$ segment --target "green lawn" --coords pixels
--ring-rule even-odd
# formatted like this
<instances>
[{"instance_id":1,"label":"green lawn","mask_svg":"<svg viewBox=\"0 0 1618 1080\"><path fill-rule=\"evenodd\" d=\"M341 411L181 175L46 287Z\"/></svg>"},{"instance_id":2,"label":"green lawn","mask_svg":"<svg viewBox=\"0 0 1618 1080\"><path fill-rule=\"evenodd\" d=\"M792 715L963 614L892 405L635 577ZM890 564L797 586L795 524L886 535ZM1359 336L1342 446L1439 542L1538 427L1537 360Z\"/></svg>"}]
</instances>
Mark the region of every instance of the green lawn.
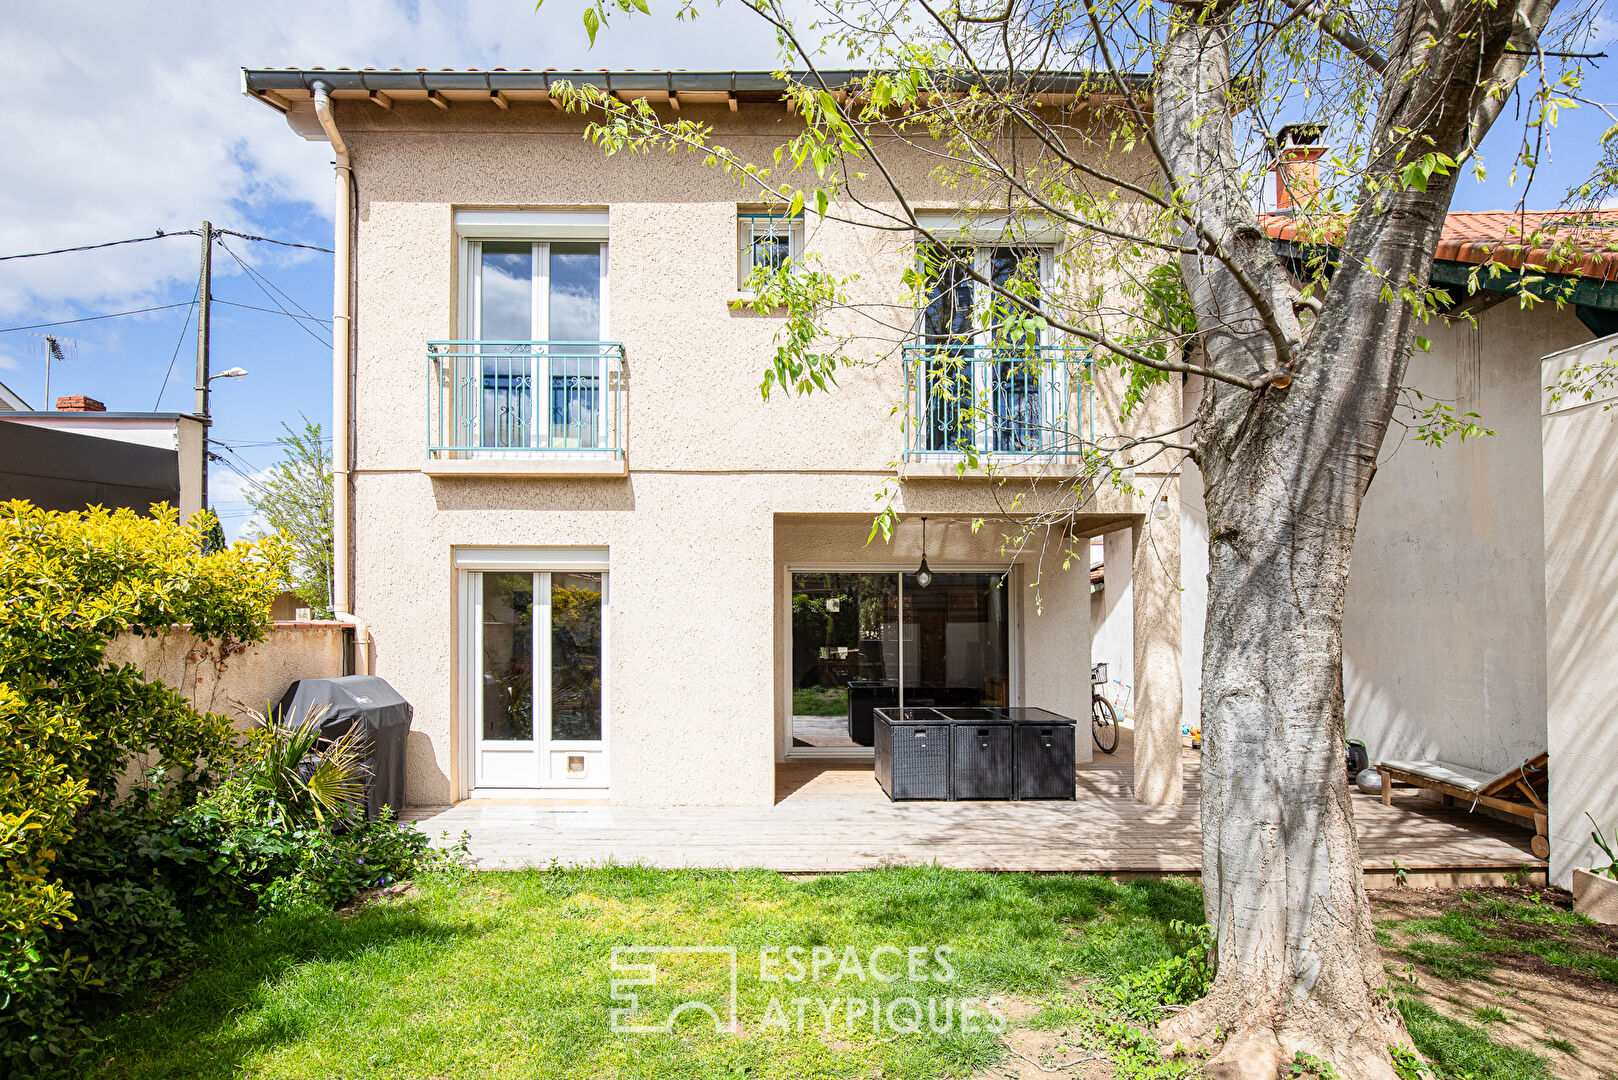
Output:
<instances>
[{"instance_id":1,"label":"green lawn","mask_svg":"<svg viewBox=\"0 0 1618 1080\"><path fill-rule=\"evenodd\" d=\"M1017 1044L1056 1066L1100 1048L1112 1053L1114 1080L1195 1077L1196 1062L1162 1060L1151 1039L1119 1021L1150 970L1185 949L1171 922L1201 923L1201 895L1196 885L1171 879L1117 883L1095 877L979 874L930 868L896 869L794 880L768 873L612 869L458 873L425 879L410 893L347 912L278 916L219 935L188 979L103 1024L95 1077L176 1080L189 1077L318 1078L679 1078L920 1078L969 1076L1008 1053L987 1015L1010 1014L1012 1031L1042 1033ZM739 1031L716 1032L708 1016L687 1012L671 1034L630 1034L611 1031L612 990L614 945L734 946L738 955ZM1462 1024L1407 999L1406 1014L1422 1050L1486 1080L1542 1075L1538 1058L1491 1043L1487 1011ZM656 986L636 988L644 1007L629 1023L653 1023L683 1000L709 1001L725 1012L728 960L722 953L663 956ZM774 946L780 972L790 972L786 949L800 947L807 968L818 945L825 965L819 980L766 982L760 978L760 949ZM919 1014L922 1031L902 1032L889 1025L890 1004L900 1029ZM960 1001L982 1011L962 1030ZM948 1030L928 1031L928 1002ZM800 1031L794 998L808 999ZM919 966L914 980L906 969L914 946ZM871 977L873 952L878 966L892 983ZM850 1028L849 998L862 1002ZM950 976L937 964L943 946Z\"/></svg>"},{"instance_id":2,"label":"green lawn","mask_svg":"<svg viewBox=\"0 0 1618 1080\"><path fill-rule=\"evenodd\" d=\"M622 868L469 874L426 881L404 898L369 905L351 914L278 918L234 931L214 944L206 963L165 1001L139 1006L102 1028L107 1054L95 1071L100 1077L433 1077L777 1077L788 1080L822 1077L930 1077L967 1075L1004 1052L993 1031L900 1034L871 1030L868 1015L847 1028L847 998L933 1000L939 1017L952 1001L975 998L1002 1011L1063 1003L1074 974L1100 979L1170 957L1170 920L1201 921L1201 895L1195 886L1166 880L1120 884L1088 877L975 874L918 867L793 881L770 873L670 872ZM613 945L735 945L738 950L741 1036L716 1034L706 1016L686 1016L673 1035L615 1034L608 1029ZM840 965L849 947L865 969L874 949L892 945L876 961L893 983L836 976L830 965L816 983L765 983L758 978L761 946L828 946ZM645 995L656 1008L705 992L718 968L705 956L667 960L668 990ZM940 975L932 950L947 945L955 979L911 982L903 971L911 945L926 950L924 975ZM833 1002L831 1032L816 1004L806 1007L806 1032L797 1033L793 996ZM789 1031L765 1025L772 995L781 1001ZM900 1005L897 1020L906 1026L911 1007Z\"/></svg>"},{"instance_id":3,"label":"green lawn","mask_svg":"<svg viewBox=\"0 0 1618 1080\"><path fill-rule=\"evenodd\" d=\"M793 714L809 716L838 716L846 714L848 706L846 687L804 687L793 690Z\"/></svg>"}]
</instances>

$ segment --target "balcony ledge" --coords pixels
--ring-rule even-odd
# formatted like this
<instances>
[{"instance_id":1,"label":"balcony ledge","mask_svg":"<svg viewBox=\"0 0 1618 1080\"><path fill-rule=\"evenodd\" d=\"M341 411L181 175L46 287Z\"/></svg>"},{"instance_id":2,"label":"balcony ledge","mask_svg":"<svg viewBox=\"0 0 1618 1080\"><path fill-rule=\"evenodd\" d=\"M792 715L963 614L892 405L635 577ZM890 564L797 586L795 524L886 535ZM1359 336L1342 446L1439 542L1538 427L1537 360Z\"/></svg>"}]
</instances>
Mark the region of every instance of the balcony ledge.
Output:
<instances>
[{"instance_id":1,"label":"balcony ledge","mask_svg":"<svg viewBox=\"0 0 1618 1080\"><path fill-rule=\"evenodd\" d=\"M906 480L925 479L976 480L980 481L1013 478L1069 479L1084 473L1084 460L1076 456L1034 454L1009 456L997 459L992 455L980 456L978 467L962 469L965 458L930 455L926 459L903 461L899 468L899 477Z\"/></svg>"},{"instance_id":2,"label":"balcony ledge","mask_svg":"<svg viewBox=\"0 0 1618 1080\"><path fill-rule=\"evenodd\" d=\"M597 455L581 456L537 455L527 457L491 458L429 459L422 467L422 472L433 478L513 478L522 477L545 478L602 478L627 476L627 457L613 453L604 453Z\"/></svg>"}]
</instances>

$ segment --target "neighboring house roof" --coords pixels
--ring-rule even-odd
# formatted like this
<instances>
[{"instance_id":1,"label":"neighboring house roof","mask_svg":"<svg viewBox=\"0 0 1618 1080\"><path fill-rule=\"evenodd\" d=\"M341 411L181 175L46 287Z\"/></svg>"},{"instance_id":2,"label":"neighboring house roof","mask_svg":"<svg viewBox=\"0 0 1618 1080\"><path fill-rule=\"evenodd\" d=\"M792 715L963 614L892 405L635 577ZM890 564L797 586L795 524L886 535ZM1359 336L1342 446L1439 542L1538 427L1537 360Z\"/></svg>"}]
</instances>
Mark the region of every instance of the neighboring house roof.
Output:
<instances>
[{"instance_id":1,"label":"neighboring house roof","mask_svg":"<svg viewBox=\"0 0 1618 1080\"><path fill-rule=\"evenodd\" d=\"M1452 212L1447 215L1435 252L1430 284L1448 290L1457 305L1469 297L1486 305L1521 291L1571 307L1577 318L1598 337L1618 332L1618 209L1582 211L1528 211ZM1285 213L1264 213L1259 218L1282 258L1298 270L1324 250L1332 260L1343 233L1343 218L1304 218Z\"/></svg>"},{"instance_id":2,"label":"neighboring house roof","mask_svg":"<svg viewBox=\"0 0 1618 1080\"><path fill-rule=\"evenodd\" d=\"M1601 282L1618 282L1618 209L1586 211L1514 211L1452 212L1448 214L1434 254L1438 260L1475 265L1493 264L1516 271L1527 265L1540 272L1591 278ZM1287 213L1260 214L1261 223L1273 240L1299 243L1335 245L1341 238L1341 222L1301 219Z\"/></svg>"},{"instance_id":3,"label":"neighboring house roof","mask_svg":"<svg viewBox=\"0 0 1618 1080\"><path fill-rule=\"evenodd\" d=\"M242 91L283 111L310 95L315 81L327 83L335 98L360 98L432 101L444 108L457 101L548 100L551 86L559 82L600 87L626 101L635 98L703 104L742 103L780 103L787 83L769 71L622 70L614 71L398 69L288 69L242 69ZM1116 92L1111 77L1094 72L1017 71L1017 78L1035 86L1040 93L1061 97L1110 95ZM830 90L840 90L871 73L867 69L791 73L793 80L814 83L817 76ZM1003 84L1002 72L988 71L983 80L951 75L959 86ZM1149 88L1148 76L1128 74L1127 78L1138 93Z\"/></svg>"},{"instance_id":4,"label":"neighboring house roof","mask_svg":"<svg viewBox=\"0 0 1618 1080\"><path fill-rule=\"evenodd\" d=\"M18 395L3 383L0 383L0 411L30 411L31 407Z\"/></svg>"}]
</instances>

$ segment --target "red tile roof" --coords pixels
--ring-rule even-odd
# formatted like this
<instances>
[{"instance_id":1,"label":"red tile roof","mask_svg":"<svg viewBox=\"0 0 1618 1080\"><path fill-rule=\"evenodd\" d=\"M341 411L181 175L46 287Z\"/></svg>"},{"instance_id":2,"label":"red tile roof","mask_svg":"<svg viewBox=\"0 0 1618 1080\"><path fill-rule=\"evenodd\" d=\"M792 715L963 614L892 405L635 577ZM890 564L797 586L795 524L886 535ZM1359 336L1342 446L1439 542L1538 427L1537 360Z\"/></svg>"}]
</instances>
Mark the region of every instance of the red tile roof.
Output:
<instances>
[{"instance_id":1,"label":"red tile roof","mask_svg":"<svg viewBox=\"0 0 1618 1080\"><path fill-rule=\"evenodd\" d=\"M1435 252L1437 259L1474 264L1494 264L1517 270L1526 263L1540 271L1589 277L1608 282L1618 281L1618 209L1591 211L1513 211L1453 212L1448 215ZM1341 238L1341 222L1301 219L1289 214L1261 213L1260 221L1272 239L1332 244Z\"/></svg>"}]
</instances>

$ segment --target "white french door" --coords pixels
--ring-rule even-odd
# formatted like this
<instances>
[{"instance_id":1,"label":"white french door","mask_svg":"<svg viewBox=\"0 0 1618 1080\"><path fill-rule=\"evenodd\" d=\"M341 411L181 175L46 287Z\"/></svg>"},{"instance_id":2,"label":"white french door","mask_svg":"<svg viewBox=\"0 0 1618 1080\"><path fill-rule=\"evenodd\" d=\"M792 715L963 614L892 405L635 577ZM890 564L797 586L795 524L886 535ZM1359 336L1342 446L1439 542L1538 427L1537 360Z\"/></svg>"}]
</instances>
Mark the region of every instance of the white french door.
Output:
<instances>
[{"instance_id":1,"label":"white french door","mask_svg":"<svg viewBox=\"0 0 1618 1080\"><path fill-rule=\"evenodd\" d=\"M1066 384L1036 347L1046 344L1043 332L1029 341L1007 336L1000 327L1011 305L980 286L960 265L944 264L928 286L926 307L921 311L920 345L932 351L918 384L917 416L923 449L930 452L1029 453L1049 446L1066 420ZM976 273L1002 287L1018 276L1035 272L1037 292L1048 292L1053 274L1053 250L1042 247L985 245L955 250L956 256L969 259Z\"/></svg>"},{"instance_id":2,"label":"white french door","mask_svg":"<svg viewBox=\"0 0 1618 1080\"><path fill-rule=\"evenodd\" d=\"M466 574L470 693L468 715L472 726L473 786L479 788L604 788L608 787L605 629L608 604L605 572L552 570L540 572L491 570Z\"/></svg>"},{"instance_id":3,"label":"white french door","mask_svg":"<svg viewBox=\"0 0 1618 1080\"><path fill-rule=\"evenodd\" d=\"M606 423L607 354L596 343L606 338L607 244L597 241L482 240L469 242L464 324L476 346L478 390L461 434L467 444L489 449L584 449L608 445Z\"/></svg>"}]
</instances>

